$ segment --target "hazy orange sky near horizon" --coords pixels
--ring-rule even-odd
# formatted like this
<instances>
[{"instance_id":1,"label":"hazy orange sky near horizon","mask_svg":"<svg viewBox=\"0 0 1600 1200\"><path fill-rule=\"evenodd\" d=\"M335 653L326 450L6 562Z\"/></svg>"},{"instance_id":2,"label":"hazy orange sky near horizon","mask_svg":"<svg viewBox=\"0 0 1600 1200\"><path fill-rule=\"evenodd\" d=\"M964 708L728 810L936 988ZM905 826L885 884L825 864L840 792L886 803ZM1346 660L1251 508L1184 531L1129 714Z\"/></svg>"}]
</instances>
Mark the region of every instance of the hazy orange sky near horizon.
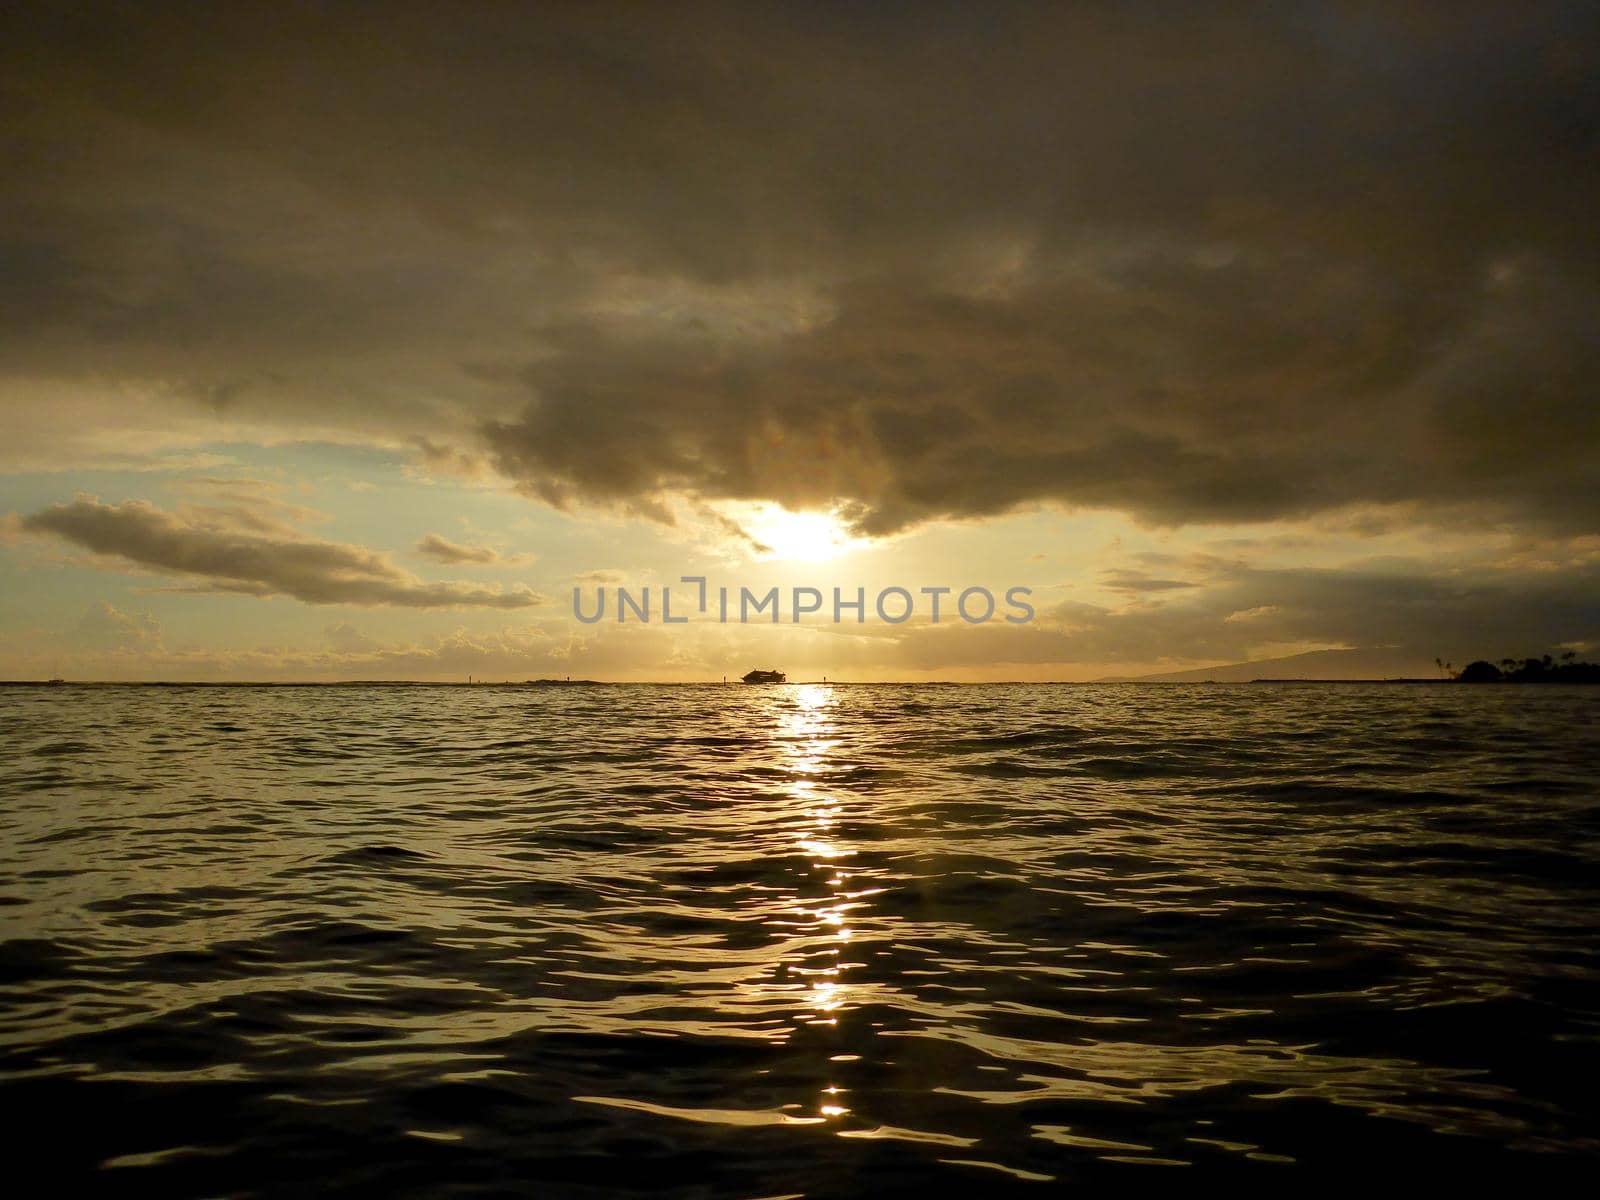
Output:
<instances>
[{"instance_id":1,"label":"hazy orange sky near horizon","mask_svg":"<svg viewBox=\"0 0 1600 1200\"><path fill-rule=\"evenodd\" d=\"M1433 663L1600 647L1600 240L1600 10L1584 4L1083 6L634 5L323 8L248 3L200 8L35 4L0 13L0 20L0 566L0 678L268 680L530 678L712 680L774 665L801 679L1083 680L1349 648L1354 675L1433 673ZM688 574L734 589L866 589L867 621L579 623L572 590L661 588ZM869 597L888 587L1030 588L1028 624L875 620Z\"/></svg>"}]
</instances>

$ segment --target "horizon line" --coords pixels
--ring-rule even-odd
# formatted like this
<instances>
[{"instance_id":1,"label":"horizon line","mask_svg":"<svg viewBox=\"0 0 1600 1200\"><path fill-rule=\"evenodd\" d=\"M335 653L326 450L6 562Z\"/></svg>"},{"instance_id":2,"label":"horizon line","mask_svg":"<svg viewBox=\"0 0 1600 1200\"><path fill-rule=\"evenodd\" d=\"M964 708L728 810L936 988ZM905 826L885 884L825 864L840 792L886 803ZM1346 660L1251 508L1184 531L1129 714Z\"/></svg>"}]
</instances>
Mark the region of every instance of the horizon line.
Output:
<instances>
[{"instance_id":1,"label":"horizon line","mask_svg":"<svg viewBox=\"0 0 1600 1200\"><path fill-rule=\"evenodd\" d=\"M1353 678L1263 677L1247 680L1181 680L1106 678L1079 680L1057 679L1036 680L1018 679L973 680L927 679L836 680L832 679L787 680L783 683L746 684L739 680L656 680L535 679L486 681L369 678L365 679L320 680L84 679L0 679L0 687L119 686L176 687L346 687L351 686L478 687L689 686L699 687L870 686L1193 686L1246 686L1254 684L1315 683L1320 684L1441 684L1462 682L1452 678L1402 676Z\"/></svg>"}]
</instances>

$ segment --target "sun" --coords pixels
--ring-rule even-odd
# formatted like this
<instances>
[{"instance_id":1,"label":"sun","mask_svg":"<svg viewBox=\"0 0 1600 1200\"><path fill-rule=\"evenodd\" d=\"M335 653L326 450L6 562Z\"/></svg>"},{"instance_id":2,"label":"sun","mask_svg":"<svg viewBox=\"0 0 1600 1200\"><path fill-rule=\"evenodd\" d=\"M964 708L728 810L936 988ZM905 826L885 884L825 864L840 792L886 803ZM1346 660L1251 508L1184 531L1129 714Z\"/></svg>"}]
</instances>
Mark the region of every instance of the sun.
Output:
<instances>
[{"instance_id":1,"label":"sun","mask_svg":"<svg viewBox=\"0 0 1600 1200\"><path fill-rule=\"evenodd\" d=\"M765 504L758 507L738 523L759 546L757 557L789 561L818 562L832 559L866 544L864 540L853 536L845 524L831 512L804 511L794 512L777 505Z\"/></svg>"}]
</instances>

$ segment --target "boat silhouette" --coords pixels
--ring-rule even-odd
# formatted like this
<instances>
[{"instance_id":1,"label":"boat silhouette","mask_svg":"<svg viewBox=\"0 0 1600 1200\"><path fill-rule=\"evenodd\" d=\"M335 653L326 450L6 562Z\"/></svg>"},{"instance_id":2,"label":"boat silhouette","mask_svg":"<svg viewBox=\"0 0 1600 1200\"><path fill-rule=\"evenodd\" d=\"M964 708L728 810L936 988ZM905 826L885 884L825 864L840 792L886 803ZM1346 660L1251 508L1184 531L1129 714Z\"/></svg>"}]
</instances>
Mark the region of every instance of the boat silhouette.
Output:
<instances>
[{"instance_id":1,"label":"boat silhouette","mask_svg":"<svg viewBox=\"0 0 1600 1200\"><path fill-rule=\"evenodd\" d=\"M742 682L749 684L774 683L786 683L786 674L776 670L761 670L757 669L749 672L742 677Z\"/></svg>"}]
</instances>

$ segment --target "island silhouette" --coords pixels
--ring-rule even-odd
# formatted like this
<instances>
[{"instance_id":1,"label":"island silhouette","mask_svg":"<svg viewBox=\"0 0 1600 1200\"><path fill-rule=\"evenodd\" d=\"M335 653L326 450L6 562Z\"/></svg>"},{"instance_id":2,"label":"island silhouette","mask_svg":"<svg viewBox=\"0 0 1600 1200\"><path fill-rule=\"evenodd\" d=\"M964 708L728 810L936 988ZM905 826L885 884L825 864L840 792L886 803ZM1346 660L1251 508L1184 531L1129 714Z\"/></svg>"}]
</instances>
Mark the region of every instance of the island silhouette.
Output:
<instances>
[{"instance_id":1,"label":"island silhouette","mask_svg":"<svg viewBox=\"0 0 1600 1200\"><path fill-rule=\"evenodd\" d=\"M1561 655L1559 661L1546 654L1538 658L1529 657L1521 660L1502 658L1498 664L1482 659L1474 661L1452 676L1456 681L1468 683L1595 683L1600 682L1600 664L1576 661L1576 653L1569 650Z\"/></svg>"}]
</instances>

